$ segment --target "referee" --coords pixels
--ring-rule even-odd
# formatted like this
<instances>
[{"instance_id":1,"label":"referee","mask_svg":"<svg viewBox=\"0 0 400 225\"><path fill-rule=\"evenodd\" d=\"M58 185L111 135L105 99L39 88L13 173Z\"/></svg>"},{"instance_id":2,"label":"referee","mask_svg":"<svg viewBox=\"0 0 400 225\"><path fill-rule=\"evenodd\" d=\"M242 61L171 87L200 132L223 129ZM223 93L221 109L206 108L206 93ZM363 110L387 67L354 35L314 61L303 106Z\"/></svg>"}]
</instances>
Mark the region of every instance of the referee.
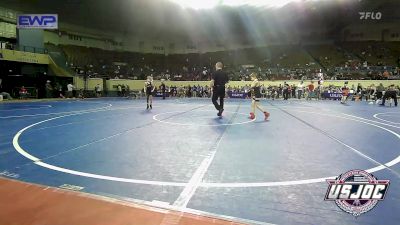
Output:
<instances>
[{"instance_id":1,"label":"referee","mask_svg":"<svg viewBox=\"0 0 400 225\"><path fill-rule=\"evenodd\" d=\"M382 100L381 106L385 106L385 103L386 99L391 98L394 100L395 106L396 108L398 104L397 99L397 93L395 89L395 86L394 85L390 85L388 89L389 90L386 90Z\"/></svg>"},{"instance_id":2,"label":"referee","mask_svg":"<svg viewBox=\"0 0 400 225\"><path fill-rule=\"evenodd\" d=\"M224 105L225 89L225 85L228 81L229 80L228 76L226 72L222 71L223 65L221 62L217 62L215 66L216 67L216 71L212 74L212 77L210 85L211 86L213 91L212 96L212 101L215 107L218 111L218 116L221 117L224 110ZM218 98L219 98L219 100L220 104L216 103Z\"/></svg>"}]
</instances>

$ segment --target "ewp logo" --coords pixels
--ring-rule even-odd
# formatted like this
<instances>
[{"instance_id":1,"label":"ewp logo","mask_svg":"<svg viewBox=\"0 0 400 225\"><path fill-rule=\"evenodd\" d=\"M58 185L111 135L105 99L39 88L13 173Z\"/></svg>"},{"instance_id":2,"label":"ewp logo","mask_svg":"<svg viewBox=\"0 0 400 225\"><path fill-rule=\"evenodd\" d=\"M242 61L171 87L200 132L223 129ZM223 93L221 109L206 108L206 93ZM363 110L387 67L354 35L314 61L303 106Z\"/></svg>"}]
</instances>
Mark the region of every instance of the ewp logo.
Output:
<instances>
[{"instance_id":1,"label":"ewp logo","mask_svg":"<svg viewBox=\"0 0 400 225\"><path fill-rule=\"evenodd\" d=\"M58 29L58 15L56 14L25 14L23 15L18 15L17 24L17 28L24 28L49 29Z\"/></svg>"}]
</instances>

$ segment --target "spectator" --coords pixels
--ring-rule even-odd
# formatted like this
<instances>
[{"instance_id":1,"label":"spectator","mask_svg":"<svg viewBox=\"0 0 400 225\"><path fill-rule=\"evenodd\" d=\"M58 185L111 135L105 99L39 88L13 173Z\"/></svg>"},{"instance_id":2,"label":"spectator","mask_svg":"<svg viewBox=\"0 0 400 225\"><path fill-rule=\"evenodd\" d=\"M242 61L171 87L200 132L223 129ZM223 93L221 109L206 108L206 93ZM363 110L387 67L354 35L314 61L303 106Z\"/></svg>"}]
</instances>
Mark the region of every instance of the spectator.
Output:
<instances>
[{"instance_id":1,"label":"spectator","mask_svg":"<svg viewBox=\"0 0 400 225\"><path fill-rule=\"evenodd\" d=\"M68 83L67 88L67 98L71 98L75 96L73 96L73 91L75 87L70 83Z\"/></svg>"},{"instance_id":2,"label":"spectator","mask_svg":"<svg viewBox=\"0 0 400 225\"><path fill-rule=\"evenodd\" d=\"M313 83L314 83L312 80L311 82L308 86L307 89L308 94L307 95L307 100L311 100L312 97L314 97L314 88L315 88Z\"/></svg>"},{"instance_id":3,"label":"spectator","mask_svg":"<svg viewBox=\"0 0 400 225\"><path fill-rule=\"evenodd\" d=\"M100 84L97 84L95 87L96 97L101 97L101 88Z\"/></svg>"},{"instance_id":4,"label":"spectator","mask_svg":"<svg viewBox=\"0 0 400 225\"><path fill-rule=\"evenodd\" d=\"M163 101L165 99L166 95L166 89L165 80L163 79L161 79L161 83L160 88L162 95Z\"/></svg>"},{"instance_id":5,"label":"spectator","mask_svg":"<svg viewBox=\"0 0 400 225\"><path fill-rule=\"evenodd\" d=\"M61 86L58 82L56 85L56 88L58 92L58 97L63 98L65 98L63 94L62 85Z\"/></svg>"},{"instance_id":6,"label":"spectator","mask_svg":"<svg viewBox=\"0 0 400 225\"><path fill-rule=\"evenodd\" d=\"M302 80L297 86L298 98L299 99L301 99L302 95L303 97L304 85Z\"/></svg>"},{"instance_id":7,"label":"spectator","mask_svg":"<svg viewBox=\"0 0 400 225\"><path fill-rule=\"evenodd\" d=\"M195 84L192 88L192 97L197 97L197 87Z\"/></svg>"},{"instance_id":8,"label":"spectator","mask_svg":"<svg viewBox=\"0 0 400 225\"><path fill-rule=\"evenodd\" d=\"M292 94L291 92L292 98L296 98L296 86L293 84L292 83L291 90Z\"/></svg>"},{"instance_id":9,"label":"spectator","mask_svg":"<svg viewBox=\"0 0 400 225\"><path fill-rule=\"evenodd\" d=\"M122 87L119 83L117 87L118 92L117 92L119 97L123 96L122 95Z\"/></svg>"},{"instance_id":10,"label":"spectator","mask_svg":"<svg viewBox=\"0 0 400 225\"><path fill-rule=\"evenodd\" d=\"M285 82L284 81L283 90L283 96L284 100L288 100L289 94L289 85Z\"/></svg>"},{"instance_id":11,"label":"spectator","mask_svg":"<svg viewBox=\"0 0 400 225\"><path fill-rule=\"evenodd\" d=\"M376 89L376 99L382 99L384 88L382 83L380 83L378 87Z\"/></svg>"},{"instance_id":12,"label":"spectator","mask_svg":"<svg viewBox=\"0 0 400 225\"><path fill-rule=\"evenodd\" d=\"M362 101L363 95L364 95L364 91L362 85L359 83L358 82L356 93L358 96L360 101Z\"/></svg>"},{"instance_id":13,"label":"spectator","mask_svg":"<svg viewBox=\"0 0 400 225\"><path fill-rule=\"evenodd\" d=\"M369 99L371 99L376 96L377 89L376 88L374 84L373 84L370 86L369 93L367 93Z\"/></svg>"},{"instance_id":14,"label":"spectator","mask_svg":"<svg viewBox=\"0 0 400 225\"><path fill-rule=\"evenodd\" d=\"M25 99L26 98L28 94L27 89L23 86L22 86L19 91L20 99Z\"/></svg>"},{"instance_id":15,"label":"spectator","mask_svg":"<svg viewBox=\"0 0 400 225\"><path fill-rule=\"evenodd\" d=\"M321 99L321 95L323 87L322 84L322 80L319 80L317 86L317 88L316 88L314 93L316 98L318 99L316 100L320 100Z\"/></svg>"},{"instance_id":16,"label":"spectator","mask_svg":"<svg viewBox=\"0 0 400 225\"><path fill-rule=\"evenodd\" d=\"M53 96L53 88L51 84L51 81L49 80L47 80L45 87L46 94L46 98L52 98Z\"/></svg>"},{"instance_id":17,"label":"spectator","mask_svg":"<svg viewBox=\"0 0 400 225\"><path fill-rule=\"evenodd\" d=\"M121 92L123 97L127 96L126 95L126 88L124 84L122 84L122 85L121 89L122 88Z\"/></svg>"},{"instance_id":18,"label":"spectator","mask_svg":"<svg viewBox=\"0 0 400 225\"><path fill-rule=\"evenodd\" d=\"M388 79L390 75L388 71L386 70L385 70L382 76L383 76L383 78L387 80Z\"/></svg>"}]
</instances>

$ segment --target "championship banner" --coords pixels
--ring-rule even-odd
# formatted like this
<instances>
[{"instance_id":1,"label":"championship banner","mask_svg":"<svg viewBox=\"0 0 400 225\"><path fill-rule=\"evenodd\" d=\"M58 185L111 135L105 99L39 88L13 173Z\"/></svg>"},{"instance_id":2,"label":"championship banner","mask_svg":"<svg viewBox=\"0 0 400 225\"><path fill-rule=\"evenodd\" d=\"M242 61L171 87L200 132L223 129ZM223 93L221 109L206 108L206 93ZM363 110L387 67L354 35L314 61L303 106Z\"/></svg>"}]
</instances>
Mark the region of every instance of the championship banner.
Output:
<instances>
[{"instance_id":1,"label":"championship banner","mask_svg":"<svg viewBox=\"0 0 400 225\"><path fill-rule=\"evenodd\" d=\"M163 96L162 92L156 92L155 95L155 97L163 97ZM169 93L167 92L165 92L165 97L169 97Z\"/></svg>"},{"instance_id":2,"label":"championship banner","mask_svg":"<svg viewBox=\"0 0 400 225\"><path fill-rule=\"evenodd\" d=\"M240 98L245 99L247 97L247 93L243 92L236 92L228 91L228 94L229 98Z\"/></svg>"},{"instance_id":3,"label":"championship banner","mask_svg":"<svg viewBox=\"0 0 400 225\"><path fill-rule=\"evenodd\" d=\"M325 99L333 99L337 100L342 98L342 96L343 96L341 92L333 93L324 92L322 95L322 98Z\"/></svg>"}]
</instances>

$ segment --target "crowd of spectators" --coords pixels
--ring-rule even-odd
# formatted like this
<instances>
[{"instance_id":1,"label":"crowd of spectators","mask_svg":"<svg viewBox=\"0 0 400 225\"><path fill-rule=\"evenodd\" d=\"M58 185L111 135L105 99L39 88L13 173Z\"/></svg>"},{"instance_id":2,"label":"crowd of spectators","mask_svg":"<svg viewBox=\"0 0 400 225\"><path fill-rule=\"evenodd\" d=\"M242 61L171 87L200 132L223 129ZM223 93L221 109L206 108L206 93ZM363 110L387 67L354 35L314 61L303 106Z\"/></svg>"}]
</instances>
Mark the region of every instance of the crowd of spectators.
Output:
<instances>
[{"instance_id":1,"label":"crowd of spectators","mask_svg":"<svg viewBox=\"0 0 400 225\"><path fill-rule=\"evenodd\" d=\"M278 85L262 85L260 89L263 98L275 100L276 99L282 99L287 100L291 98L300 99L323 99L327 98L323 96L327 93L342 93L342 86L326 85L319 81L315 81L305 82L301 81L297 84L289 84L285 81ZM381 99L385 91L391 88L399 95L400 93L400 85L395 85L385 86L381 83L376 86L373 84L364 88L361 84L356 85L352 85L348 88L353 97L353 99L361 100L374 100ZM166 86L167 97L192 98L210 98L212 93L211 88L207 85L202 86L200 85L189 85L185 86L181 85L182 86ZM250 85L238 86L232 86L228 84L226 87L226 96L227 98L241 94L242 98L251 98L251 89ZM155 92L160 92L161 87L156 87Z\"/></svg>"},{"instance_id":2,"label":"crowd of spectators","mask_svg":"<svg viewBox=\"0 0 400 225\"><path fill-rule=\"evenodd\" d=\"M122 53L84 48L75 46L70 50L65 53L73 55L68 58L67 66L74 70L79 75L90 77L97 77L113 79L130 79L141 80L150 75L157 79L180 81L200 81L209 80L215 60L223 60L231 80L249 80L249 75L253 72L257 72L262 80L285 80L314 79L317 72L322 71L326 74L326 79L348 80L365 79L400 79L399 60L381 61L372 60L379 57L393 59L392 51L382 51L386 56L376 53L377 57L363 57L363 55L369 56L375 47L368 51L362 51L358 54L357 49L334 46L322 47L318 51L318 46L308 49L308 55L297 46L296 54L290 47L275 47L270 50L266 48L257 48L232 51L227 51L214 53L194 54L166 55L156 54ZM262 51L269 52L269 56L261 57ZM251 50L258 54L250 54ZM64 47L65 50L72 47Z\"/></svg>"}]
</instances>

